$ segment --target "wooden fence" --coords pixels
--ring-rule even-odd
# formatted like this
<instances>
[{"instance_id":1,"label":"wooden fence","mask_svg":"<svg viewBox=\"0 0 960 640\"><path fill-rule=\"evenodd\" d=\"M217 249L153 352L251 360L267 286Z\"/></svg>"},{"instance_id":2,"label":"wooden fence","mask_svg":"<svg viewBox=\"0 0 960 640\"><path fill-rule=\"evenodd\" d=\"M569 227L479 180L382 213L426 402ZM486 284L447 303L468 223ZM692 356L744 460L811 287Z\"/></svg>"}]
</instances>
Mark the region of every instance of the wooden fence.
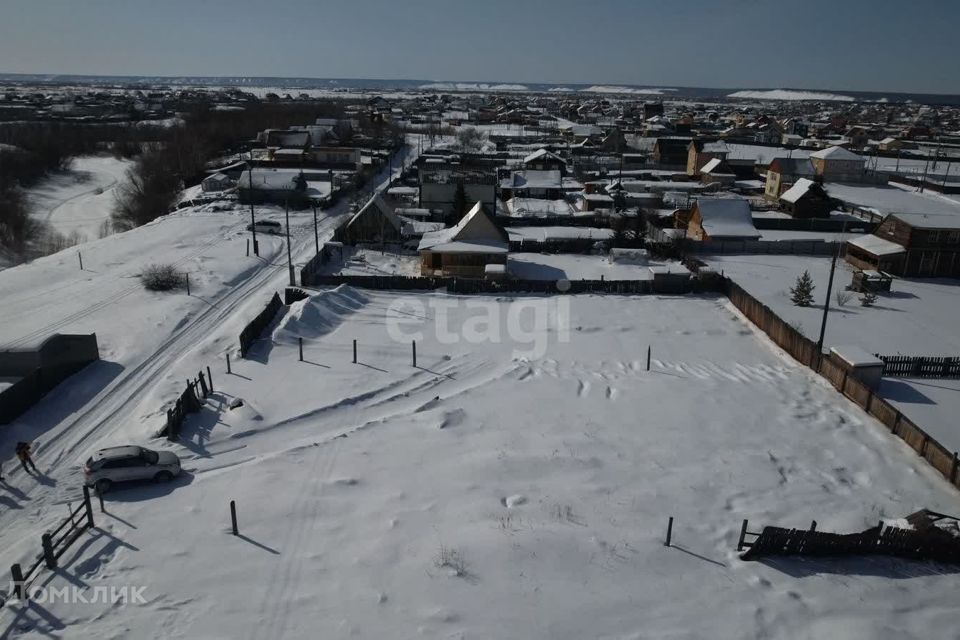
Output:
<instances>
[{"instance_id":1,"label":"wooden fence","mask_svg":"<svg viewBox=\"0 0 960 640\"><path fill-rule=\"evenodd\" d=\"M871 389L855 378L848 376L848 369L817 350L816 344L784 321L771 310L729 279L725 278L728 296L732 303L755 325L763 331L780 347L799 362L809 367L826 379L842 394L857 404L910 446L919 455L938 471L955 487L960 487L958 475L958 454L949 450Z\"/></svg>"},{"instance_id":2,"label":"wooden fence","mask_svg":"<svg viewBox=\"0 0 960 640\"><path fill-rule=\"evenodd\" d=\"M895 527L883 527L883 523L859 533L841 534L812 530L789 529L766 526L741 557L746 561L768 556L811 556L882 555L914 559L931 560L948 563L960 563L960 543L949 536L939 536L914 530Z\"/></svg>"},{"instance_id":3,"label":"wooden fence","mask_svg":"<svg viewBox=\"0 0 960 640\"><path fill-rule=\"evenodd\" d=\"M11 569L13 595L23 600L28 593L27 586L31 579L37 575L42 564L52 571L57 568L59 559L67 550L86 531L94 526L93 513L89 487L83 485L83 500L75 507L68 504L68 515L54 530L44 532L41 536L41 552L25 570L20 563L12 564Z\"/></svg>"},{"instance_id":4,"label":"wooden fence","mask_svg":"<svg viewBox=\"0 0 960 640\"><path fill-rule=\"evenodd\" d=\"M283 306L283 301L277 293L275 293L266 306L241 332L239 339L241 357L244 357L252 345L259 337L262 332L272 321L281 307Z\"/></svg>"},{"instance_id":5,"label":"wooden fence","mask_svg":"<svg viewBox=\"0 0 960 640\"><path fill-rule=\"evenodd\" d=\"M884 370L883 375L894 377L945 378L960 378L960 357L952 357L904 356L900 355L894 356L888 356L877 354L875 356L884 362Z\"/></svg>"},{"instance_id":6,"label":"wooden fence","mask_svg":"<svg viewBox=\"0 0 960 640\"><path fill-rule=\"evenodd\" d=\"M206 398L213 390L212 375L207 367L208 374L206 378L201 370L195 379L187 381L186 387L176 401L173 407L168 408L166 412L166 422L158 435L167 437L171 442L178 439L183 424L188 414L200 411L202 405L201 398Z\"/></svg>"},{"instance_id":7,"label":"wooden fence","mask_svg":"<svg viewBox=\"0 0 960 640\"><path fill-rule=\"evenodd\" d=\"M722 280L710 281L676 275L654 280L531 280L511 278L499 280L447 277L413 277L393 275L377 275L367 276L306 274L303 285L317 287L347 285L359 288L382 290L431 290L444 289L448 292L460 294L506 293L576 294L597 293L631 295L656 293L669 294L679 294L710 291L723 292L724 286Z\"/></svg>"}]
</instances>

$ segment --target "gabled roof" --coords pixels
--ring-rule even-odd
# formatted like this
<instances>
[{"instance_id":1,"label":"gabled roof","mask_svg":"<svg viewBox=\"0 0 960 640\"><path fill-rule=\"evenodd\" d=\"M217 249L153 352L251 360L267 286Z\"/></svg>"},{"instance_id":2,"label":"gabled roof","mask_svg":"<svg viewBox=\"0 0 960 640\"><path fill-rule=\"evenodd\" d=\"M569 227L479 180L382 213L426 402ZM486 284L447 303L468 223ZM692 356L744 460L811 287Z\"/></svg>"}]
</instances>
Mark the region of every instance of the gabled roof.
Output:
<instances>
[{"instance_id":1,"label":"gabled roof","mask_svg":"<svg viewBox=\"0 0 960 640\"><path fill-rule=\"evenodd\" d=\"M525 164L539 160L546 159L550 159L558 161L565 164L564 160L555 154L546 149L542 148L525 157L521 163Z\"/></svg>"},{"instance_id":2,"label":"gabled roof","mask_svg":"<svg viewBox=\"0 0 960 640\"><path fill-rule=\"evenodd\" d=\"M754 226L750 209L747 200L736 198L698 198L694 206L700 211L701 226L710 238L759 238L760 234Z\"/></svg>"},{"instance_id":3,"label":"gabled roof","mask_svg":"<svg viewBox=\"0 0 960 640\"><path fill-rule=\"evenodd\" d=\"M848 243L876 256L896 255L906 251L902 245L885 239L875 235L864 235L850 240L849 239Z\"/></svg>"},{"instance_id":4,"label":"gabled roof","mask_svg":"<svg viewBox=\"0 0 960 640\"><path fill-rule=\"evenodd\" d=\"M347 223L346 227L347 229L363 216L375 211L379 213L383 216L387 223L399 232L403 232L404 223L398 215L394 212L392 207L383 200L381 196L377 194L370 199Z\"/></svg>"},{"instance_id":5,"label":"gabled roof","mask_svg":"<svg viewBox=\"0 0 960 640\"><path fill-rule=\"evenodd\" d=\"M815 172L811 163L807 158L791 158L779 157L772 159L767 170L784 175L809 176L814 176Z\"/></svg>"},{"instance_id":6,"label":"gabled roof","mask_svg":"<svg viewBox=\"0 0 960 640\"><path fill-rule=\"evenodd\" d=\"M810 157L820 159L843 160L863 160L862 157L840 146L833 146L826 149L821 150L811 154Z\"/></svg>"},{"instance_id":7,"label":"gabled roof","mask_svg":"<svg viewBox=\"0 0 960 640\"><path fill-rule=\"evenodd\" d=\"M801 178L796 181L796 183L781 195L780 199L789 203L794 204L808 192L816 183L813 181L806 178Z\"/></svg>"},{"instance_id":8,"label":"gabled roof","mask_svg":"<svg viewBox=\"0 0 960 640\"><path fill-rule=\"evenodd\" d=\"M732 172L724 160L720 158L714 158L710 160L702 167L700 172L704 174L712 174L717 175L724 174L728 174L732 175Z\"/></svg>"},{"instance_id":9,"label":"gabled roof","mask_svg":"<svg viewBox=\"0 0 960 640\"><path fill-rule=\"evenodd\" d=\"M425 233L418 246L419 251L429 250L434 252L457 253L507 253L509 249L509 236L484 211L481 202L477 202L458 224L446 229Z\"/></svg>"}]
</instances>

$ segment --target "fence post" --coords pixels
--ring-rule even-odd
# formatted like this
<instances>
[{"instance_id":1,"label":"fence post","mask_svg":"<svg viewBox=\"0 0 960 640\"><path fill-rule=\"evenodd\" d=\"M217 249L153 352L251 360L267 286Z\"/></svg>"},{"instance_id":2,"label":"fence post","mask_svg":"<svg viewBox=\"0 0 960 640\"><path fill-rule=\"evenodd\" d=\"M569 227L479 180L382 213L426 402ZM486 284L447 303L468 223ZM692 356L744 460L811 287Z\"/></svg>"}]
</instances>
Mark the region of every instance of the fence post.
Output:
<instances>
[{"instance_id":1,"label":"fence post","mask_svg":"<svg viewBox=\"0 0 960 640\"><path fill-rule=\"evenodd\" d=\"M417 365L416 340L412 340L412 366L416 369Z\"/></svg>"},{"instance_id":2,"label":"fence post","mask_svg":"<svg viewBox=\"0 0 960 640\"><path fill-rule=\"evenodd\" d=\"M357 363L357 340L353 338L353 363Z\"/></svg>"},{"instance_id":3,"label":"fence post","mask_svg":"<svg viewBox=\"0 0 960 640\"><path fill-rule=\"evenodd\" d=\"M215 390L213 384L211 371L209 366L207 366L206 369L207 373L207 377L209 385L209 389L211 393Z\"/></svg>"},{"instance_id":4,"label":"fence post","mask_svg":"<svg viewBox=\"0 0 960 640\"><path fill-rule=\"evenodd\" d=\"M229 352L226 355L227 374L233 373L231 371L231 365Z\"/></svg>"},{"instance_id":5,"label":"fence post","mask_svg":"<svg viewBox=\"0 0 960 640\"><path fill-rule=\"evenodd\" d=\"M53 548L52 539L49 532L44 532L41 537L43 555L47 568L52 570L57 568L57 563Z\"/></svg>"},{"instance_id":6,"label":"fence post","mask_svg":"<svg viewBox=\"0 0 960 640\"><path fill-rule=\"evenodd\" d=\"M646 363L646 371L650 371L651 355L651 347L652 346L648 345Z\"/></svg>"},{"instance_id":7,"label":"fence post","mask_svg":"<svg viewBox=\"0 0 960 640\"><path fill-rule=\"evenodd\" d=\"M82 255L80 251L77 252L79 262L79 266L81 271L84 269L82 259Z\"/></svg>"},{"instance_id":8,"label":"fence post","mask_svg":"<svg viewBox=\"0 0 960 640\"><path fill-rule=\"evenodd\" d=\"M249 257L250 253L250 242L249 237L246 242L246 256Z\"/></svg>"},{"instance_id":9,"label":"fence post","mask_svg":"<svg viewBox=\"0 0 960 640\"><path fill-rule=\"evenodd\" d=\"M94 527L93 512L90 494L90 490L88 486L84 485L83 488L83 495L84 503L87 519L87 527L91 528ZM103 506L102 501L102 495L101 498L101 510Z\"/></svg>"},{"instance_id":10,"label":"fence post","mask_svg":"<svg viewBox=\"0 0 960 640\"><path fill-rule=\"evenodd\" d=\"M104 493L100 491L96 491L97 494L99 502L101 513L106 513L105 508L103 494Z\"/></svg>"},{"instance_id":11,"label":"fence post","mask_svg":"<svg viewBox=\"0 0 960 640\"><path fill-rule=\"evenodd\" d=\"M189 272L185 274L186 284L187 294L189 297L190 293L190 283Z\"/></svg>"},{"instance_id":12,"label":"fence post","mask_svg":"<svg viewBox=\"0 0 960 640\"><path fill-rule=\"evenodd\" d=\"M672 530L674 518L671 516L668 520L668 525L667 529L666 540L664 544L665 546L669 547L671 546Z\"/></svg>"},{"instance_id":13,"label":"fence post","mask_svg":"<svg viewBox=\"0 0 960 640\"><path fill-rule=\"evenodd\" d=\"M208 389L203 371L198 372L198 378L200 385L201 393L205 399L208 395Z\"/></svg>"},{"instance_id":14,"label":"fence post","mask_svg":"<svg viewBox=\"0 0 960 640\"><path fill-rule=\"evenodd\" d=\"M748 520L744 518L742 525L737 547L737 551L742 551L743 547L748 524Z\"/></svg>"},{"instance_id":15,"label":"fence post","mask_svg":"<svg viewBox=\"0 0 960 640\"><path fill-rule=\"evenodd\" d=\"M234 536L238 535L238 530L236 510L236 505L234 500L231 500L230 503L231 521L232 525L232 532Z\"/></svg>"},{"instance_id":16,"label":"fence post","mask_svg":"<svg viewBox=\"0 0 960 640\"><path fill-rule=\"evenodd\" d=\"M299 361L303 361L304 360L303 349L303 339L302 337L298 337L299 355Z\"/></svg>"},{"instance_id":17,"label":"fence post","mask_svg":"<svg viewBox=\"0 0 960 640\"><path fill-rule=\"evenodd\" d=\"M13 592L18 599L23 599L24 575L23 577L22 569L19 563L16 563L11 566L11 572L13 585Z\"/></svg>"}]
</instances>

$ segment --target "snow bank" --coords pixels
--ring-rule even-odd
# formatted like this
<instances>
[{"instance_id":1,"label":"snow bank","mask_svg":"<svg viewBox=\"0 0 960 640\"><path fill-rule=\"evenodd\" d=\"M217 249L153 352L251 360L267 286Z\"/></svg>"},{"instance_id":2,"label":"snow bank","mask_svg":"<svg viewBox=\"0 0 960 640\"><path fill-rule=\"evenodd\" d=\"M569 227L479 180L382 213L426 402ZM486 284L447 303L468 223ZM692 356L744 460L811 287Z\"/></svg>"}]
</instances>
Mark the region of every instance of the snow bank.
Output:
<instances>
[{"instance_id":1,"label":"snow bank","mask_svg":"<svg viewBox=\"0 0 960 640\"><path fill-rule=\"evenodd\" d=\"M674 92L678 90L670 88L642 88L614 85L593 85L580 91L585 92L619 94L635 94L658 95L662 95L669 92Z\"/></svg>"},{"instance_id":2,"label":"snow bank","mask_svg":"<svg viewBox=\"0 0 960 640\"><path fill-rule=\"evenodd\" d=\"M843 95L824 92L819 92L799 90L774 89L772 90L744 90L735 92L728 95L729 98L739 98L769 100L783 100L787 101L806 100L833 101L855 101L854 97Z\"/></svg>"},{"instance_id":3,"label":"snow bank","mask_svg":"<svg viewBox=\"0 0 960 640\"><path fill-rule=\"evenodd\" d=\"M345 319L363 307L369 301L365 294L347 285L341 285L334 289L323 292L292 304L289 311L273 332L274 341L280 343L296 342L297 338L314 339L330 333L343 323Z\"/></svg>"},{"instance_id":4,"label":"snow bank","mask_svg":"<svg viewBox=\"0 0 960 640\"><path fill-rule=\"evenodd\" d=\"M530 91L526 85L518 84L498 84L454 82L436 82L419 85L419 89L427 90L450 91Z\"/></svg>"}]
</instances>

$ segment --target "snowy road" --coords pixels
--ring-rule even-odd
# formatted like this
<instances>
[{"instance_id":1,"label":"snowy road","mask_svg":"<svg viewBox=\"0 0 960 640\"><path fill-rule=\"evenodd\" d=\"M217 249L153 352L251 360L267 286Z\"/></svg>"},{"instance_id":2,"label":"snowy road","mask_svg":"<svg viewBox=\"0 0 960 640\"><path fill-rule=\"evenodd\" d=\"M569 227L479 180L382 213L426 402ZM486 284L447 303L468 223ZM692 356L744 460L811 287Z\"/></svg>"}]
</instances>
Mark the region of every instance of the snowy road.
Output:
<instances>
[{"instance_id":1,"label":"snowy road","mask_svg":"<svg viewBox=\"0 0 960 640\"><path fill-rule=\"evenodd\" d=\"M287 285L286 251L282 237L260 237L261 257L244 257L246 238L246 207L230 212L208 212L203 207L183 210L130 232L95 241L83 248L86 270L80 272L72 249L0 273L0 294L6 302L0 310L0 348L19 348L55 332L97 332L102 360L56 389L39 405L0 432L0 451L12 451L16 440L38 441L37 462L46 475L39 483L6 462L10 491L16 496L0 514L1 567L34 555L38 532L62 515L62 503L77 499L80 488L79 464L91 449L123 442L145 442L159 425L159 411L179 391L174 380L182 380L193 368L197 350L212 343L220 353L234 349L239 330L260 308L269 295ZM170 263L191 273L194 295L145 293L137 277L142 266L155 262ZM291 251L296 269L314 254L313 212L291 213ZM345 199L319 219L320 241L328 239L349 209ZM144 404L152 407L157 420L145 425L131 419ZM282 218L282 210L262 206L259 216ZM385 171L372 182L372 188L381 189L389 182ZM405 147L400 155L408 163L416 148Z\"/></svg>"}]
</instances>

